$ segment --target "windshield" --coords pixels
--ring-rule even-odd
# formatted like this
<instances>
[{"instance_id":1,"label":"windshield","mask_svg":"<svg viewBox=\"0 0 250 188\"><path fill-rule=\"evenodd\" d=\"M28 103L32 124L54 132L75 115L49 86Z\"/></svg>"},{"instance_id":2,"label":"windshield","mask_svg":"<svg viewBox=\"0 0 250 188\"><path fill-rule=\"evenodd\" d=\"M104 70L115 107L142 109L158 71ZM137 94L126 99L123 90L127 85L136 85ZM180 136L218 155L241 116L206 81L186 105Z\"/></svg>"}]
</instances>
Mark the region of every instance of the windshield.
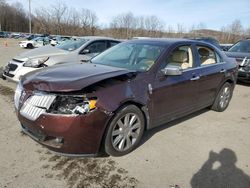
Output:
<instances>
[{"instance_id":1,"label":"windshield","mask_svg":"<svg viewBox=\"0 0 250 188\"><path fill-rule=\"evenodd\" d=\"M250 53L250 40L248 41L240 41L238 42L234 45L227 51L231 52L237 52Z\"/></svg>"},{"instance_id":2,"label":"windshield","mask_svg":"<svg viewBox=\"0 0 250 188\"><path fill-rule=\"evenodd\" d=\"M85 43L89 40L85 39L79 39L77 40L72 40L66 41L63 43L56 46L57 48L62 49L68 51L73 51L79 48Z\"/></svg>"},{"instance_id":3,"label":"windshield","mask_svg":"<svg viewBox=\"0 0 250 188\"><path fill-rule=\"evenodd\" d=\"M146 71L150 69L160 55L164 49L164 47L162 46L157 45L153 44L145 44L125 43L120 43L97 56L90 61L95 64L99 64L111 66L133 70L140 71Z\"/></svg>"}]
</instances>

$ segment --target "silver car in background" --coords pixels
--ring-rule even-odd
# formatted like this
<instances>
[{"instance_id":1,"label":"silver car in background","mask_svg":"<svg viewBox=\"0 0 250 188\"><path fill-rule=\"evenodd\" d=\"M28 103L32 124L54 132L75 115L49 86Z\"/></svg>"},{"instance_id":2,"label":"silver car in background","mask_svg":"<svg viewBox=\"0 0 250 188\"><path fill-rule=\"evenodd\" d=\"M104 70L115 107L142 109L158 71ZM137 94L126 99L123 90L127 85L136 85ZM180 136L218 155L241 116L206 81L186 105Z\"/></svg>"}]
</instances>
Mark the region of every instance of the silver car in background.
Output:
<instances>
[{"instance_id":1,"label":"silver car in background","mask_svg":"<svg viewBox=\"0 0 250 188\"><path fill-rule=\"evenodd\" d=\"M82 37L74 40L70 40L60 45L54 47L49 45L45 46L22 53L12 59L6 66L3 71L2 77L13 81L18 82L22 76L30 72L44 67L51 66L57 64L72 62L86 62L96 55L113 46L121 42L111 38L104 37L100 37L90 36L88 37Z\"/></svg>"}]
</instances>

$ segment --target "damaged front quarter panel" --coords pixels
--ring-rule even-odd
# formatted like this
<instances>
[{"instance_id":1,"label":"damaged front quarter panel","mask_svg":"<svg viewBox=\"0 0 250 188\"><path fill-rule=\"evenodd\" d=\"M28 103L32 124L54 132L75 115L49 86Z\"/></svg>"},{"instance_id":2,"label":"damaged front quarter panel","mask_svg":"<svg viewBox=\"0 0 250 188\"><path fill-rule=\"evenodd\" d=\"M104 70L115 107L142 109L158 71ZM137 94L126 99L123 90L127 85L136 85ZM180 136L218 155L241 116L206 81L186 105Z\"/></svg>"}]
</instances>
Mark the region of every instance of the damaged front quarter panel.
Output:
<instances>
[{"instance_id":1,"label":"damaged front quarter panel","mask_svg":"<svg viewBox=\"0 0 250 188\"><path fill-rule=\"evenodd\" d=\"M148 89L149 83L145 81L145 73L130 73L119 76L107 79L94 84L88 87L83 90L87 93L87 98L96 97L97 99L97 107L108 115L113 115L122 105L130 103L134 104L141 108L144 114L147 121L147 126L150 122L148 109L150 104L149 95L153 92Z\"/></svg>"}]
</instances>

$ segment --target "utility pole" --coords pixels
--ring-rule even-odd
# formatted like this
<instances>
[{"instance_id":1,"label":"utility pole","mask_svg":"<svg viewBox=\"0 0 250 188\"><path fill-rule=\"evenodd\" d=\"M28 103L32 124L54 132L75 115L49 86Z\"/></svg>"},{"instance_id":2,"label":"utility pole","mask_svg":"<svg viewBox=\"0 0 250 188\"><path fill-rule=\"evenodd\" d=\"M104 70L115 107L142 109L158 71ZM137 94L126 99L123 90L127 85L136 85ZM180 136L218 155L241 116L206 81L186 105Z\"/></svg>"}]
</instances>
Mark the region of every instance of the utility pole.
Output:
<instances>
[{"instance_id":1,"label":"utility pole","mask_svg":"<svg viewBox=\"0 0 250 188\"><path fill-rule=\"evenodd\" d=\"M31 0L29 0L29 32L31 35L32 30L31 32Z\"/></svg>"}]
</instances>

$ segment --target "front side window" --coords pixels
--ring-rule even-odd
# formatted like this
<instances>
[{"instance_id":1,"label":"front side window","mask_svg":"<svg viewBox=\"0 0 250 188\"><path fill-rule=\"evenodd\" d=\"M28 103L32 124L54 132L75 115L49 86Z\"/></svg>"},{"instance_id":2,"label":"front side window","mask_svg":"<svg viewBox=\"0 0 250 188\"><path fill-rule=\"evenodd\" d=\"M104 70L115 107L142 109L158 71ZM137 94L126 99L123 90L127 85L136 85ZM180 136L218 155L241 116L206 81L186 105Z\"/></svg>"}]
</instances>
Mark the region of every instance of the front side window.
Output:
<instances>
[{"instance_id":1,"label":"front side window","mask_svg":"<svg viewBox=\"0 0 250 188\"><path fill-rule=\"evenodd\" d=\"M193 56L191 46L180 46L176 48L170 53L170 54L166 60L166 65L171 66L178 66L183 69L193 68Z\"/></svg>"},{"instance_id":2,"label":"front side window","mask_svg":"<svg viewBox=\"0 0 250 188\"><path fill-rule=\"evenodd\" d=\"M214 64L218 61L218 55L216 55L216 52L212 49L205 46L197 46L198 54L200 59L200 63L202 67L203 66Z\"/></svg>"},{"instance_id":3,"label":"front side window","mask_svg":"<svg viewBox=\"0 0 250 188\"><path fill-rule=\"evenodd\" d=\"M159 45L153 44L147 44L127 43L120 43L92 59L92 63L99 64L129 69L131 70L142 71L147 71L153 66L157 59L163 51L164 47Z\"/></svg>"}]
</instances>

